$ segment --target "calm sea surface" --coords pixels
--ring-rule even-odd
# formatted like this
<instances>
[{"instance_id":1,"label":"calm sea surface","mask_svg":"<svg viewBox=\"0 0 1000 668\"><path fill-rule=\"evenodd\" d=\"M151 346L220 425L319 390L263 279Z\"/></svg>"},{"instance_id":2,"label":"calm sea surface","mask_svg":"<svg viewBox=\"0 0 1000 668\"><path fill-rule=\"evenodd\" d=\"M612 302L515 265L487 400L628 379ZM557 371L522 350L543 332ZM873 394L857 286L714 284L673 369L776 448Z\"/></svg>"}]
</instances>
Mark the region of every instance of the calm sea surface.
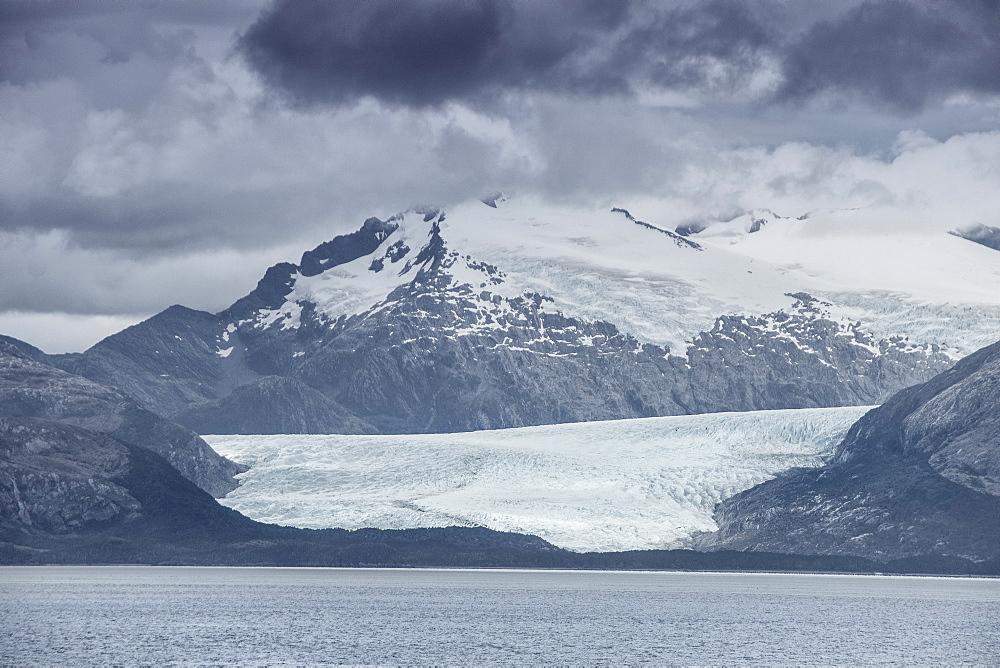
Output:
<instances>
[{"instance_id":1,"label":"calm sea surface","mask_svg":"<svg viewBox=\"0 0 1000 668\"><path fill-rule=\"evenodd\" d=\"M0 569L0 664L312 664L316 663L381 664L638 664L885 664L972 663L1000 665L1000 580L821 575L511 571L153 567L4 567Z\"/></svg>"}]
</instances>

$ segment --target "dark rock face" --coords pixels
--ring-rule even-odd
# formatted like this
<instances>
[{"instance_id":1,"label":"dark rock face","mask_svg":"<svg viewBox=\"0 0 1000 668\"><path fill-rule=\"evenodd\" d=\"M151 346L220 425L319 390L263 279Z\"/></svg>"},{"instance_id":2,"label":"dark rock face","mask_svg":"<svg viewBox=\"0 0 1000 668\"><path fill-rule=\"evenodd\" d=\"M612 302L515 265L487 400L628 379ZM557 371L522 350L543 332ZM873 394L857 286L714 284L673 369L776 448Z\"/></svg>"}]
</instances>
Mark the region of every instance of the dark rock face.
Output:
<instances>
[{"instance_id":1,"label":"dark rock face","mask_svg":"<svg viewBox=\"0 0 1000 668\"><path fill-rule=\"evenodd\" d=\"M776 408L801 408L872 404L879 403L906 386L925 380L950 366L951 361L938 346L914 346L902 337L877 340L858 323L843 324L830 318L824 304L804 293L787 295L795 300L791 309L757 316L721 316L712 330L697 336L688 352L690 397L684 403L696 408L691 412L737 411Z\"/></svg>"},{"instance_id":2,"label":"dark rock face","mask_svg":"<svg viewBox=\"0 0 1000 668\"><path fill-rule=\"evenodd\" d=\"M194 432L159 417L116 390L27 358L11 346L0 342L0 417L23 417L42 418L84 428L160 454L190 480L212 494L222 496L238 486L233 476L241 470L238 465L218 455Z\"/></svg>"},{"instance_id":3,"label":"dark rock face","mask_svg":"<svg viewBox=\"0 0 1000 668\"><path fill-rule=\"evenodd\" d=\"M129 450L123 443L104 435L52 421L29 418L0 418L0 526L9 531L15 527L23 527L54 534L103 527L137 517L141 505L125 488L112 481L126 474L129 464Z\"/></svg>"},{"instance_id":4,"label":"dark rock face","mask_svg":"<svg viewBox=\"0 0 1000 668\"><path fill-rule=\"evenodd\" d=\"M301 266L282 264L271 268L252 293L217 316L177 306L106 339L83 354L50 357L58 367L122 389L149 408L202 433L272 433L280 430L308 433L441 432L705 412L871 404L947 368L953 361L935 346L913 346L902 338L878 340L859 324L832 320L822 303L805 294L789 295L790 309L767 314L720 316L713 329L698 335L684 357L639 341L607 322L568 317L554 310L550 296L530 292L511 297L503 269L450 248L440 226L443 214L430 210L424 217L427 233L421 246L394 236L403 218L369 219L357 232L339 237L304 254ZM400 277L369 309L331 319L318 303L294 294L296 282L353 261L361 281ZM682 252L699 252L700 246L670 231L654 229L671 237ZM621 210L634 223L650 227Z\"/></svg>"},{"instance_id":5,"label":"dark rock face","mask_svg":"<svg viewBox=\"0 0 1000 668\"><path fill-rule=\"evenodd\" d=\"M1000 250L1000 228L980 224L972 227L950 232L952 234L995 250Z\"/></svg>"},{"instance_id":6,"label":"dark rock face","mask_svg":"<svg viewBox=\"0 0 1000 668\"><path fill-rule=\"evenodd\" d=\"M716 515L721 531L702 540L705 547L866 556L870 558L901 558L930 553L977 559L996 559L1000 554L1000 342L979 351L924 384L908 388L864 416L851 429L828 467L789 473L755 487L721 504Z\"/></svg>"},{"instance_id":7,"label":"dark rock face","mask_svg":"<svg viewBox=\"0 0 1000 668\"><path fill-rule=\"evenodd\" d=\"M280 307L293 288L295 275L298 271L298 267L294 264L285 262L273 266L268 269L253 291L233 304L229 310L243 318L259 309L274 309Z\"/></svg>"},{"instance_id":8,"label":"dark rock face","mask_svg":"<svg viewBox=\"0 0 1000 668\"><path fill-rule=\"evenodd\" d=\"M15 350L24 356L32 360L45 362L48 356L41 350L36 347L18 339L8 336L0 335L0 346L4 345Z\"/></svg>"},{"instance_id":9,"label":"dark rock face","mask_svg":"<svg viewBox=\"0 0 1000 668\"><path fill-rule=\"evenodd\" d=\"M266 376L258 380L236 388L232 393L220 399L199 404L179 414L176 419L199 433L252 434L323 433L375 433L374 428L348 412L317 390L296 379L276 376Z\"/></svg>"},{"instance_id":10,"label":"dark rock face","mask_svg":"<svg viewBox=\"0 0 1000 668\"><path fill-rule=\"evenodd\" d=\"M504 301L504 314L488 316L498 333L472 332L479 323L466 318L474 303L450 292L445 295L428 286L420 286L375 317L364 319L346 329L315 353L310 363L298 371L305 382L338 399L340 404L385 432L447 432L681 412L661 378L673 371L660 350L646 351L633 339L622 335L607 323L586 323L539 311L541 297ZM627 354L637 356L637 362L622 364ZM546 337L534 336L543 327ZM630 380L637 387L625 389Z\"/></svg>"},{"instance_id":11,"label":"dark rock face","mask_svg":"<svg viewBox=\"0 0 1000 668\"><path fill-rule=\"evenodd\" d=\"M332 267L346 263L374 252L381 244L398 226L392 221L382 221L374 217L366 220L360 230L346 235L339 236L328 242L323 243L313 250L303 254L299 268L303 276L315 276Z\"/></svg>"},{"instance_id":12,"label":"dark rock face","mask_svg":"<svg viewBox=\"0 0 1000 668\"><path fill-rule=\"evenodd\" d=\"M567 563L573 556L536 537L471 528L452 528L399 531L361 530L307 530L257 523L221 505L154 453L96 432L48 420L0 417L0 563L150 563L244 565L354 565L550 566Z\"/></svg>"}]
</instances>

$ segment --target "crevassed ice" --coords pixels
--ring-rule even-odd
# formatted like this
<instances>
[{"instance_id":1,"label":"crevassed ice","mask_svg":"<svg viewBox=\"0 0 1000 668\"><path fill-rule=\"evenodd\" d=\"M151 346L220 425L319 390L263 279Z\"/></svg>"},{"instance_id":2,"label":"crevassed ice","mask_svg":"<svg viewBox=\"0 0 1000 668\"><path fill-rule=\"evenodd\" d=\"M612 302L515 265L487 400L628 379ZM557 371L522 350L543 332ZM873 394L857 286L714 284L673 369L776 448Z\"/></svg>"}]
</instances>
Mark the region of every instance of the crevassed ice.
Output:
<instances>
[{"instance_id":1,"label":"crevassed ice","mask_svg":"<svg viewBox=\"0 0 1000 668\"><path fill-rule=\"evenodd\" d=\"M581 423L453 434L360 436L352 435L232 435L204 437L219 453L252 467L240 477L241 485L220 502L256 520L308 528L408 528L473 525L537 535L559 546L580 551L600 551L683 547L695 533L717 529L712 517L715 504L791 468L819 466L867 407L762 411Z\"/></svg>"}]
</instances>

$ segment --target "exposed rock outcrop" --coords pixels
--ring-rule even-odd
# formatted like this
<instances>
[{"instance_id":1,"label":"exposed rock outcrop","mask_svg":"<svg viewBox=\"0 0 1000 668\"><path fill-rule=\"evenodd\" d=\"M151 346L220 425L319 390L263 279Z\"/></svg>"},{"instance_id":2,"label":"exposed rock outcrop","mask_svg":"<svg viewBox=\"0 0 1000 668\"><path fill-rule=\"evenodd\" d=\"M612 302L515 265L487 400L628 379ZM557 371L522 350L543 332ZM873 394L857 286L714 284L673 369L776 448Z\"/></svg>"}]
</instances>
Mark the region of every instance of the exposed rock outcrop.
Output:
<instances>
[{"instance_id":1,"label":"exposed rock outcrop","mask_svg":"<svg viewBox=\"0 0 1000 668\"><path fill-rule=\"evenodd\" d=\"M785 474L723 502L715 514L721 531L702 538L702 547L863 556L876 559L901 558L931 553L977 559L994 559L1000 556L1000 342L976 352L928 382L901 391L882 406L869 412L854 425L827 467Z\"/></svg>"},{"instance_id":2,"label":"exposed rock outcrop","mask_svg":"<svg viewBox=\"0 0 1000 668\"><path fill-rule=\"evenodd\" d=\"M28 358L12 345L0 341L0 417L19 417L41 418L87 429L160 454L190 480L213 495L222 496L237 486L234 475L243 470L238 465L218 455L193 431L159 417L119 391Z\"/></svg>"}]
</instances>

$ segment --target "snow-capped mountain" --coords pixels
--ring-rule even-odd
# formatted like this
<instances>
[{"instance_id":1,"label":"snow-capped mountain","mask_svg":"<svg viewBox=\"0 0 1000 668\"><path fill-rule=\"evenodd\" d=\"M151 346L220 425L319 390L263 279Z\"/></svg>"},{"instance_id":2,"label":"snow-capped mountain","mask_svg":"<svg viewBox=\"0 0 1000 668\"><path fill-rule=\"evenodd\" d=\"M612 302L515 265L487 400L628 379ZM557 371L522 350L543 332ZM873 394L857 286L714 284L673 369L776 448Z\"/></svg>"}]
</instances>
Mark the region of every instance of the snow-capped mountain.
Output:
<instances>
[{"instance_id":1,"label":"snow-capped mountain","mask_svg":"<svg viewBox=\"0 0 1000 668\"><path fill-rule=\"evenodd\" d=\"M815 467L825 462L852 423L868 409L849 407L682 416L543 426L456 434L389 435L303 435L205 436L215 450L251 468L239 476L241 485L220 502L258 521L308 528L338 527L395 529L454 526L474 526L535 535L561 547L587 552L685 547L694 534L717 530L712 514L717 504L792 467Z\"/></svg>"},{"instance_id":2,"label":"snow-capped mountain","mask_svg":"<svg viewBox=\"0 0 1000 668\"><path fill-rule=\"evenodd\" d=\"M173 307L78 354L54 359L63 368L117 386L159 412L203 433L288 433L447 432L581 421L729 411L873 404L950 366L958 356L993 339L1000 323L1000 253L954 235L874 234L852 223L852 212L813 213L803 218L784 218L764 211L681 230L626 209L551 208L529 199L491 198L448 209L411 211L384 219L370 218L359 229L306 251L298 264L282 263L269 269L254 291L218 315ZM843 218L843 234L828 233Z\"/></svg>"}]
</instances>

